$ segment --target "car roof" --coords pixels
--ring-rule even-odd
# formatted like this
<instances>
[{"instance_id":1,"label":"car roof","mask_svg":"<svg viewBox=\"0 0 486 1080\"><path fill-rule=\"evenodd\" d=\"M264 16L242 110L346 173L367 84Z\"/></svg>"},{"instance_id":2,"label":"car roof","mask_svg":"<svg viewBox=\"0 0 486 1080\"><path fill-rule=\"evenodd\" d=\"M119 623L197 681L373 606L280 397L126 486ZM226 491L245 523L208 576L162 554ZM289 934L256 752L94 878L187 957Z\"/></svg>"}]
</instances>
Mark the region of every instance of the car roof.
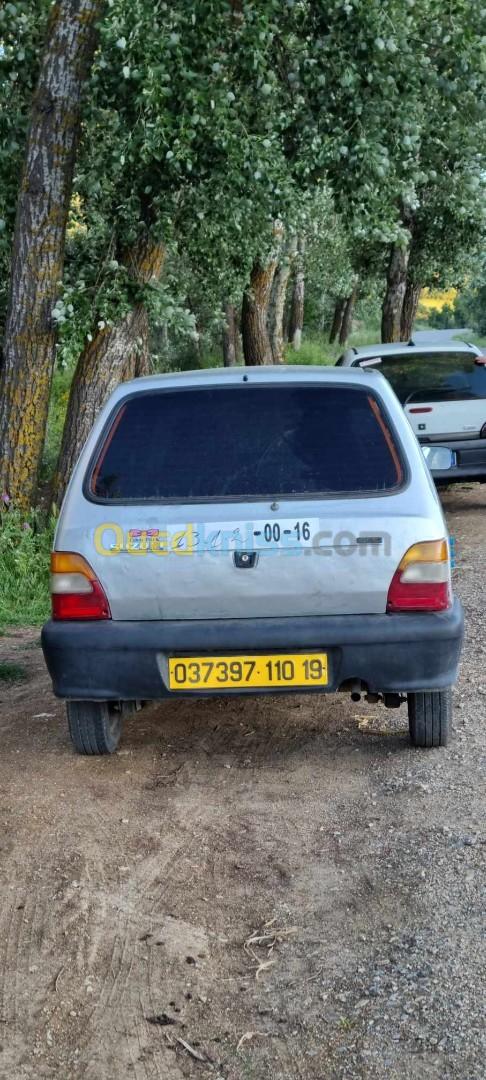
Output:
<instances>
[{"instance_id":1,"label":"car roof","mask_svg":"<svg viewBox=\"0 0 486 1080\"><path fill-rule=\"evenodd\" d=\"M460 339L449 339L443 342L439 341L433 342L429 341L416 341L412 339L408 342L392 343L379 343L358 347L351 347L344 353L347 363L354 364L358 358L362 359L388 355L413 355L414 350L421 353L468 352L474 355L480 355L480 350L473 344Z\"/></svg>"},{"instance_id":2,"label":"car roof","mask_svg":"<svg viewBox=\"0 0 486 1080\"><path fill-rule=\"evenodd\" d=\"M210 386L245 383L250 384L306 383L310 382L329 383L348 383L361 386L375 386L378 378L385 383L385 379L377 371L367 371L360 368L340 368L324 365L260 365L253 367L210 368L145 376L120 384L112 396L113 401L137 393L160 389L183 387L199 388Z\"/></svg>"}]
</instances>

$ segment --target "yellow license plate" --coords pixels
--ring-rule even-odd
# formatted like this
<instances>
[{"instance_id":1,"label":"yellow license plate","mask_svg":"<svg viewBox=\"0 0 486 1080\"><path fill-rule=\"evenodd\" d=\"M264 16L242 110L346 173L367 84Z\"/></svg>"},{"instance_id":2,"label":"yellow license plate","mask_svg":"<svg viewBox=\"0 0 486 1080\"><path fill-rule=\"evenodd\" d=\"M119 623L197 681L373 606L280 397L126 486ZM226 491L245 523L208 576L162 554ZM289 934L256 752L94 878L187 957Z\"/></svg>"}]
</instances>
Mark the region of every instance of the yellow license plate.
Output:
<instances>
[{"instance_id":1,"label":"yellow license plate","mask_svg":"<svg viewBox=\"0 0 486 1080\"><path fill-rule=\"evenodd\" d=\"M195 657L178 657L169 659L169 687L171 691L184 690L214 689L218 690L235 689L325 686L328 681L327 653L313 652L315 653L211 656Z\"/></svg>"}]
</instances>

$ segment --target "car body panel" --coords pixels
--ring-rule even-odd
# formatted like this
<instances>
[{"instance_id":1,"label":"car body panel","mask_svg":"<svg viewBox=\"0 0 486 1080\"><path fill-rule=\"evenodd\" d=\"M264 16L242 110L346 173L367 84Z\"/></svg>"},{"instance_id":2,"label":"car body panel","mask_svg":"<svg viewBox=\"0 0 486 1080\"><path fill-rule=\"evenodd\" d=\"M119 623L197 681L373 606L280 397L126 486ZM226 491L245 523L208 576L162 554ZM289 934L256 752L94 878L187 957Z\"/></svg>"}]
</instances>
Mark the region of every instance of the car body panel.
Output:
<instances>
[{"instance_id":1,"label":"car body panel","mask_svg":"<svg viewBox=\"0 0 486 1080\"><path fill-rule=\"evenodd\" d=\"M419 440L427 438L431 441L437 442L457 438L477 438L486 420L486 400L469 400L468 401L442 402L429 402L425 401L419 405L405 405L405 411L413 429Z\"/></svg>"},{"instance_id":2,"label":"car body panel","mask_svg":"<svg viewBox=\"0 0 486 1080\"><path fill-rule=\"evenodd\" d=\"M442 539L447 533L442 511L419 447L388 381L374 371L282 367L210 371L156 376L121 385L101 413L81 455L63 505L55 539L55 550L76 551L88 560L106 592L114 621L186 620L374 614L385 613L390 582L404 552L417 541ZM133 392L201 386L288 384L289 380L296 385L344 385L368 388L379 398L393 427L410 473L400 492L356 496L206 501L202 503L107 502L90 497L84 482L97 447L115 407ZM313 522L311 542L304 547L294 543L269 548L253 534L267 523ZM146 537L157 532L183 537L179 548L171 543L166 554L156 554ZM211 536L222 531L222 526L239 531L239 540L222 549L211 547ZM253 566L235 565L235 552L249 549L256 555ZM206 550L194 549L194 535L204 534Z\"/></svg>"}]
</instances>

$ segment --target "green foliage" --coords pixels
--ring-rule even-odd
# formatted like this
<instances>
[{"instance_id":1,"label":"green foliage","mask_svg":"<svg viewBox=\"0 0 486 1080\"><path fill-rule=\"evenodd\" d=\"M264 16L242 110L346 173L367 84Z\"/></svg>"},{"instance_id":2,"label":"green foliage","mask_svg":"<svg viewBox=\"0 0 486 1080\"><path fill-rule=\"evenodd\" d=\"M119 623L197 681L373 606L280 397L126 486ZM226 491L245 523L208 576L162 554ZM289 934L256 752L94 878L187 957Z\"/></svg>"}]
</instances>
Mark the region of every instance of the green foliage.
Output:
<instances>
[{"instance_id":1,"label":"green foliage","mask_svg":"<svg viewBox=\"0 0 486 1080\"><path fill-rule=\"evenodd\" d=\"M53 312L60 336L59 364L72 369L89 333L124 316L137 301L148 304L157 367L199 365L220 346L223 301L239 303L255 255L266 256L275 245L275 221L282 223L286 240L296 233L305 239L307 307L312 331L323 330L337 296L349 294L356 279L360 281L362 303L377 304L390 242L412 242L411 272L421 283L452 284L464 279L484 234L486 11L471 0L444 5L443 0L249 0L108 0L99 29L99 45L86 93L61 296ZM0 220L0 288L5 290L23 142L50 0L23 0L0 8ZM142 286L130 272L128 253L146 232L168 248L163 281ZM58 442L59 413L55 388L46 448L48 470Z\"/></svg>"},{"instance_id":2,"label":"green foliage","mask_svg":"<svg viewBox=\"0 0 486 1080\"><path fill-rule=\"evenodd\" d=\"M49 616L49 561L55 523L52 518L46 525L39 515L33 512L26 517L11 507L0 511L0 579L2 586L0 593L0 628L11 625L39 625Z\"/></svg>"},{"instance_id":3,"label":"green foliage","mask_svg":"<svg viewBox=\"0 0 486 1080\"><path fill-rule=\"evenodd\" d=\"M462 139L461 117L475 123L482 107L471 29L478 15L466 0L439 19L440 0L403 4L402 0L299 1L285 6L275 0L231 5L220 0L167 3L142 0L112 0L101 27L99 52L92 75L76 181L81 207L81 227L71 236L63 300L57 311L66 357L78 351L90 323L119 319L137 299L148 301L154 325L172 326L176 334L194 335L195 295L204 294L203 308L211 307L210 323L219 313L223 297L241 295L254 256L271 248L274 219L317 240L313 251L331 250L338 234L336 220L347 222L339 237L339 258L327 260L334 273L333 293L350 291L354 278L382 273L388 244L408 239L402 208L419 213L444 171L439 164L446 154L456 154L446 182L457 184L457 215L464 214L465 196L458 178L456 150ZM183 277L160 286L140 288L130 277L124 254L146 227L166 244ZM482 173L468 161L470 191ZM452 84L461 110L450 100Z\"/></svg>"},{"instance_id":4,"label":"green foliage","mask_svg":"<svg viewBox=\"0 0 486 1080\"><path fill-rule=\"evenodd\" d=\"M454 306L453 313L455 321L454 325L471 327L475 334L481 337L486 336L486 262L483 257L476 269L476 274L470 280L465 288L459 295Z\"/></svg>"},{"instance_id":5,"label":"green foliage","mask_svg":"<svg viewBox=\"0 0 486 1080\"><path fill-rule=\"evenodd\" d=\"M431 309L427 322L428 328L441 329L451 329L464 325L459 320L460 317L455 305L445 305L439 310Z\"/></svg>"},{"instance_id":6,"label":"green foliage","mask_svg":"<svg viewBox=\"0 0 486 1080\"><path fill-rule=\"evenodd\" d=\"M78 350L85 334L96 321L108 323L121 317L137 300L147 302L154 325L168 325L189 335L195 331L188 304L178 281L175 293L165 285L140 286L129 272L127 253L146 230L169 249L169 258L190 268L191 292L203 289L219 312L224 296L241 293L256 251L271 248L274 217L285 213L297 198L295 182L287 163L284 141L287 99L291 96L278 76L275 36L280 21L280 49L287 49L288 25L297 22L290 6L282 21L276 0L244 6L244 18L221 0L197 0L189 5L183 0L171 4L144 0L112 0L100 28L100 48L92 71L76 177L79 207L69 238L63 298L56 311L65 359Z\"/></svg>"},{"instance_id":7,"label":"green foliage","mask_svg":"<svg viewBox=\"0 0 486 1080\"><path fill-rule=\"evenodd\" d=\"M428 326L440 329L448 329L457 327L470 329L475 337L480 339L486 337L486 259L483 253L480 258L475 259L474 271L468 278L464 286L457 296L453 304L445 306L439 311L432 310L429 315ZM483 344L479 340L477 344Z\"/></svg>"}]
</instances>

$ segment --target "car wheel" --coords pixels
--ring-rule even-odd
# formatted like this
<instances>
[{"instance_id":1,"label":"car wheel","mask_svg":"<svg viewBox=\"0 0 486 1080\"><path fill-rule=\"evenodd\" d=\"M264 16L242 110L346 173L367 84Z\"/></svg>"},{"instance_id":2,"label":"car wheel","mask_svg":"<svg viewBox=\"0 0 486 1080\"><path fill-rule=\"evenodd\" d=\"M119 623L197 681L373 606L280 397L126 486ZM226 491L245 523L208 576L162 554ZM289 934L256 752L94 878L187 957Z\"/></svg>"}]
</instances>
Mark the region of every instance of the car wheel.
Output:
<instances>
[{"instance_id":1,"label":"car wheel","mask_svg":"<svg viewBox=\"0 0 486 1080\"><path fill-rule=\"evenodd\" d=\"M413 745L417 747L427 748L447 746L449 739L451 727L452 707L452 693L451 688L443 691L432 691L408 694L408 711L410 738Z\"/></svg>"},{"instance_id":2,"label":"car wheel","mask_svg":"<svg viewBox=\"0 0 486 1080\"><path fill-rule=\"evenodd\" d=\"M69 700L66 704L70 736L75 749L79 753L85 755L100 755L113 753L118 747L121 735L122 725L122 714L115 706L115 702L97 701Z\"/></svg>"}]
</instances>

